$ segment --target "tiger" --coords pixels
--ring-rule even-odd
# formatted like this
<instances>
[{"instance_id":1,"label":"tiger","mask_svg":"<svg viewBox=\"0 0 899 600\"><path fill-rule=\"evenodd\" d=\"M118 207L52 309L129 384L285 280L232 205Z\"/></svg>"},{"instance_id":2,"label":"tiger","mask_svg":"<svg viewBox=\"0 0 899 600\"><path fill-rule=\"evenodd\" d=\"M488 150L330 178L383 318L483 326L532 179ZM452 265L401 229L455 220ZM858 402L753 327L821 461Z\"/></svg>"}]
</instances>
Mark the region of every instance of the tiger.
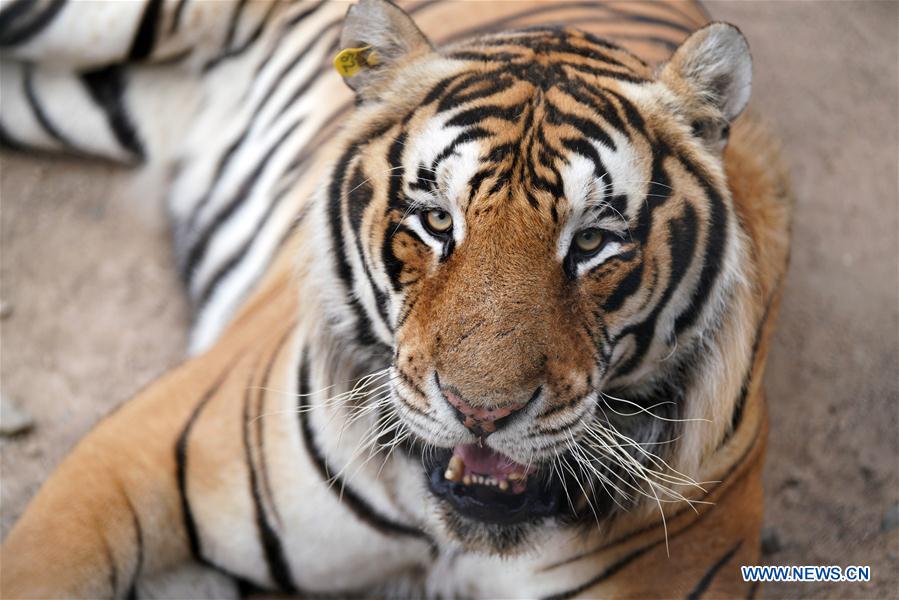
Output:
<instances>
[{"instance_id":1,"label":"tiger","mask_svg":"<svg viewBox=\"0 0 899 600\"><path fill-rule=\"evenodd\" d=\"M652 597L753 596L737 567L758 561L767 419L762 375L789 254L791 199L788 174L774 137L748 112L752 56L739 28L712 20L698 3L512 2L464 3L319 2L150 0L118 3L13 0L0 11L3 96L0 139L6 147L94 156L164 172L177 261L194 312L187 360L101 420L48 479L0 546L1 597L237 597L260 590L304 597Z\"/></svg>"}]
</instances>

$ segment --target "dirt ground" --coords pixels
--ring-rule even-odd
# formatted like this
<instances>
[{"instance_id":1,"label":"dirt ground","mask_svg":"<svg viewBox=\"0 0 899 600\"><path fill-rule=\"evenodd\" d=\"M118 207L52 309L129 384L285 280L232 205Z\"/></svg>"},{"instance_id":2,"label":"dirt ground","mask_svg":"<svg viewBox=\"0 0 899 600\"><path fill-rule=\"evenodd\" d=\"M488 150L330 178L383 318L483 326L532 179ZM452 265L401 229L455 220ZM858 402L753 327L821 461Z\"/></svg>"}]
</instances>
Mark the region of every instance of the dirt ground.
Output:
<instances>
[{"instance_id":1,"label":"dirt ground","mask_svg":"<svg viewBox=\"0 0 899 600\"><path fill-rule=\"evenodd\" d=\"M771 416L771 435L765 476L766 500L765 561L770 564L871 565L873 582L865 584L767 584L762 593L769 597L899 597L899 246L897 146L899 6L896 2L709 2L713 17L738 24L750 40L755 62L754 106L779 132L792 167L797 201L792 260L783 306L766 374ZM182 359L188 315L172 264L164 218L152 186L133 184L131 174L106 165L0 153L0 298L11 312L0 321L0 383L3 395L35 417L33 431L0 440L0 531L4 536L47 474L99 417Z\"/></svg>"}]
</instances>

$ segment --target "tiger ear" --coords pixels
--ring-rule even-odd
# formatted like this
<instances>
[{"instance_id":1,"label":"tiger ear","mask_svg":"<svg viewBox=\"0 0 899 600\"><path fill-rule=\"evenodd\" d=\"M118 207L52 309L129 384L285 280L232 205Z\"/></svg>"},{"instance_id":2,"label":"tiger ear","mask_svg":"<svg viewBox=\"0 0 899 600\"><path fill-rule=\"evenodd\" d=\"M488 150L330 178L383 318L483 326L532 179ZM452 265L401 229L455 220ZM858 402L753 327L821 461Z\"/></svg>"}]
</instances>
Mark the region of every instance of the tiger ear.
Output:
<instances>
[{"instance_id":1,"label":"tiger ear","mask_svg":"<svg viewBox=\"0 0 899 600\"><path fill-rule=\"evenodd\" d=\"M343 70L338 67L348 86L354 90L359 98L364 100L370 95L378 82L388 78L393 66L404 58L431 50L431 44L408 14L388 0L362 0L350 7L346 15L339 45L344 49L360 49L364 54L361 59L361 68Z\"/></svg>"},{"instance_id":2,"label":"tiger ear","mask_svg":"<svg viewBox=\"0 0 899 600\"><path fill-rule=\"evenodd\" d=\"M730 123L743 111L750 97L752 74L752 62L748 43L738 28L730 24L717 22L709 25L693 33L677 50L661 72L660 79L686 103L686 110L694 130L710 147L722 150L726 142Z\"/></svg>"}]
</instances>

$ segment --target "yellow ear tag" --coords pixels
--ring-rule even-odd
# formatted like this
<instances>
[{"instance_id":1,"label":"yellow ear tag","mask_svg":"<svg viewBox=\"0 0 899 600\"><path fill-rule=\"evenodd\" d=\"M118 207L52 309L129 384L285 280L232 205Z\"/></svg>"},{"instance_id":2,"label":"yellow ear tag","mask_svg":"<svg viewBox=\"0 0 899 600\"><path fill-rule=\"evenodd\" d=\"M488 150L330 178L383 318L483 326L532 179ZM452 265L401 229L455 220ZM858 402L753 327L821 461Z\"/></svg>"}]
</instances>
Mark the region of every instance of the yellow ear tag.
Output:
<instances>
[{"instance_id":1,"label":"yellow ear tag","mask_svg":"<svg viewBox=\"0 0 899 600\"><path fill-rule=\"evenodd\" d=\"M365 46L360 48L346 48L339 52L334 59L333 63L335 68L342 77L352 77L362 69L372 67L377 65L378 61L375 53L370 46Z\"/></svg>"}]
</instances>

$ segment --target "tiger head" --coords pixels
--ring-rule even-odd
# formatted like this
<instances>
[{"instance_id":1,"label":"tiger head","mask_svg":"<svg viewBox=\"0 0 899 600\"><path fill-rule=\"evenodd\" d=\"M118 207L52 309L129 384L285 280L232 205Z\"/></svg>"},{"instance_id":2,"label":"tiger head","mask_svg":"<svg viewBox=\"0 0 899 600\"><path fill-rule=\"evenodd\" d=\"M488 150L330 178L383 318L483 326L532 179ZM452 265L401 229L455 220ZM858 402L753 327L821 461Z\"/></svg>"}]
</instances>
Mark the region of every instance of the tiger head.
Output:
<instances>
[{"instance_id":1,"label":"tiger head","mask_svg":"<svg viewBox=\"0 0 899 600\"><path fill-rule=\"evenodd\" d=\"M717 22L694 33L659 71L617 46L575 29L540 28L482 36L435 49L405 12L384 0L363 0L348 12L340 45L357 50L362 68L346 79L358 99L343 148L325 194L327 241L321 244L338 290L327 303L332 316L360 353L390 363L391 409L408 452L414 452L443 531L469 548L512 554L525 546L540 526L606 522L687 496L700 463L726 435L750 352L742 316L747 291L746 247L724 178L722 153L731 123L749 100L751 66L747 44L737 28Z\"/></svg>"}]
</instances>

